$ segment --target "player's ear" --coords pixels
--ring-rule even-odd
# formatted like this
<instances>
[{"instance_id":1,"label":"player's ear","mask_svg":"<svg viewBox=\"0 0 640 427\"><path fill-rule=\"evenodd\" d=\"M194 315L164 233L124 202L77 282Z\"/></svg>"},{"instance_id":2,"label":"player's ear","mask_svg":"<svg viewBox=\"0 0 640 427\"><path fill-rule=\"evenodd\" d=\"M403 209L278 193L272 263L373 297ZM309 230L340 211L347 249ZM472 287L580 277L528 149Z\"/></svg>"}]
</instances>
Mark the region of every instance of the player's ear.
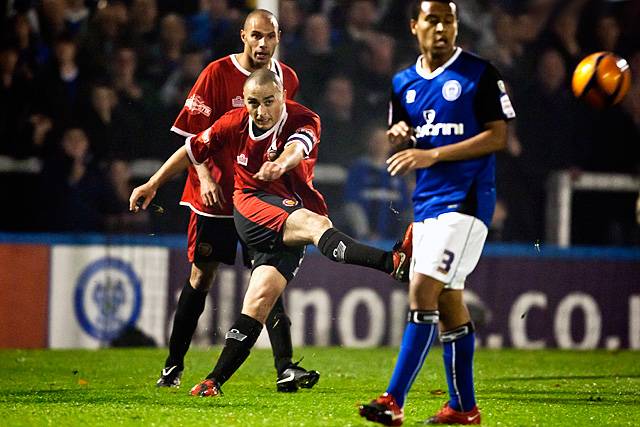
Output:
<instances>
[{"instance_id":1,"label":"player's ear","mask_svg":"<svg viewBox=\"0 0 640 427\"><path fill-rule=\"evenodd\" d=\"M240 30L240 37L243 43L246 43L246 34L243 28L241 29Z\"/></svg>"},{"instance_id":2,"label":"player's ear","mask_svg":"<svg viewBox=\"0 0 640 427\"><path fill-rule=\"evenodd\" d=\"M413 35L417 35L416 34L417 29L416 31L417 20L413 19L411 19L410 22L410 30Z\"/></svg>"}]
</instances>

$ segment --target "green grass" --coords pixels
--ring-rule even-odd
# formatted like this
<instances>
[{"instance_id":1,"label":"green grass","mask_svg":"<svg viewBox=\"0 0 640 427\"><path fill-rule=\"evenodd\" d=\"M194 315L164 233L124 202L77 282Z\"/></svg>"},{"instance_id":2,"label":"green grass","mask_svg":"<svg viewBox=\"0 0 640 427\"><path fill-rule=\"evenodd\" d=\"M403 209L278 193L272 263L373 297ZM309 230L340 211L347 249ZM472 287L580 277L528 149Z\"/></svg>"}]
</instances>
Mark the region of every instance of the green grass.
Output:
<instances>
[{"instance_id":1,"label":"green grass","mask_svg":"<svg viewBox=\"0 0 640 427\"><path fill-rule=\"evenodd\" d=\"M154 384L166 355L163 349L113 349L94 351L0 350L0 426L36 425L106 425L185 426L190 425L253 426L374 426L357 416L356 405L377 396L387 385L397 348L368 349L318 348L297 349L297 353L305 355L303 366L321 371L321 380L314 389L291 394L275 393L275 376L269 350L255 350L241 369L223 388L224 396L217 398L196 398L188 396L188 389L208 373L220 349L193 350L189 353L182 388L177 390L157 389ZM573 426L640 425L640 352L497 351L479 350L476 359L476 388L484 425L521 426L569 425ZM437 410L446 399L446 382L443 375L440 349L433 349L413 387L406 408L405 426L418 425Z\"/></svg>"}]
</instances>

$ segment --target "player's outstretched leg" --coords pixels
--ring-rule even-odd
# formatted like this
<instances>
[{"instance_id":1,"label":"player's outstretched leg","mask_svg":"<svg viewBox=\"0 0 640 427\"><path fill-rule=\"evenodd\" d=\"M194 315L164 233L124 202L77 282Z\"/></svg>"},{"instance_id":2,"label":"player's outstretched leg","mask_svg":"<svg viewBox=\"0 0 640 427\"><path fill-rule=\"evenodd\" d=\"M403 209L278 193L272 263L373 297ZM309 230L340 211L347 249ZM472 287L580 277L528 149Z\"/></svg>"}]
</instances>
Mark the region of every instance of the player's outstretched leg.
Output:
<instances>
[{"instance_id":1,"label":"player's outstretched leg","mask_svg":"<svg viewBox=\"0 0 640 427\"><path fill-rule=\"evenodd\" d=\"M395 279L401 281L407 282L411 255L411 249L412 243L410 226L404 237L394 247L392 251L385 251L359 242L334 227L325 231L320 238L317 246L322 254L333 261L363 266L373 268L385 272Z\"/></svg>"},{"instance_id":2,"label":"player's outstretched leg","mask_svg":"<svg viewBox=\"0 0 640 427\"><path fill-rule=\"evenodd\" d=\"M403 282L409 282L409 268L412 256L413 234L413 223L410 223L406 229L402 239L397 241L392 250L393 262L394 270L389 274L396 280Z\"/></svg>"},{"instance_id":3,"label":"player's outstretched leg","mask_svg":"<svg viewBox=\"0 0 640 427\"><path fill-rule=\"evenodd\" d=\"M317 371L312 370L308 371L299 365L299 362L293 363L292 360L291 321L285 311L283 298L281 295L276 302L269 315L265 324L269 335L273 353L275 366L277 373L276 387L278 392L294 392L301 388L311 388L318 382L320 375Z\"/></svg>"},{"instance_id":4,"label":"player's outstretched leg","mask_svg":"<svg viewBox=\"0 0 640 427\"><path fill-rule=\"evenodd\" d=\"M207 294L206 290L193 289L188 279L181 292L175 313L172 331L169 344L169 355L165 361L165 365L161 372L160 377L155 384L159 387L179 387L184 366L184 358L190 345L192 337L197 325L198 320L204 309Z\"/></svg>"}]
</instances>

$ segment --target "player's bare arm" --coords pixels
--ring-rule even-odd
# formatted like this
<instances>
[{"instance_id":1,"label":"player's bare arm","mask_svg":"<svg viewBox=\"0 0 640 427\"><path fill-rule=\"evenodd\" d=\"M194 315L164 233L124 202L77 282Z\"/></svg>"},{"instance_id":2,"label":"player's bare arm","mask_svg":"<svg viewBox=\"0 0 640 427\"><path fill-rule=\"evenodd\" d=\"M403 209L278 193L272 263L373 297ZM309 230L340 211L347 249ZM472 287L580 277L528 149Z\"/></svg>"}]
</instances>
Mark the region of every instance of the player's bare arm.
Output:
<instances>
[{"instance_id":1,"label":"player's bare arm","mask_svg":"<svg viewBox=\"0 0 640 427\"><path fill-rule=\"evenodd\" d=\"M210 173L209 168L204 164L199 165L194 165L196 171L200 182L200 195L205 206L210 207L217 206L222 208L226 201L221 187L213 178Z\"/></svg>"},{"instance_id":2,"label":"player's bare arm","mask_svg":"<svg viewBox=\"0 0 640 427\"><path fill-rule=\"evenodd\" d=\"M158 188L160 187L179 172L186 170L190 163L185 146L182 146L170 157L146 183L134 189L129 200L129 207L130 211L137 212L141 209L145 211L155 196ZM138 207L138 200L142 199L142 204Z\"/></svg>"},{"instance_id":3,"label":"player's bare arm","mask_svg":"<svg viewBox=\"0 0 640 427\"><path fill-rule=\"evenodd\" d=\"M505 121L499 120L485 124L485 130L477 135L454 144L444 146L426 150L424 149L414 148L401 151L390 157L387 161L387 170L393 176L407 173L416 169L427 168L433 166L436 162L465 160L484 156L505 149L507 144L507 125Z\"/></svg>"},{"instance_id":4,"label":"player's bare arm","mask_svg":"<svg viewBox=\"0 0 640 427\"><path fill-rule=\"evenodd\" d=\"M302 144L298 143L292 143L287 146L275 161L268 161L263 164L258 172L254 176L254 178L266 181L271 181L279 179L283 174L297 166L304 159L304 150Z\"/></svg>"}]
</instances>

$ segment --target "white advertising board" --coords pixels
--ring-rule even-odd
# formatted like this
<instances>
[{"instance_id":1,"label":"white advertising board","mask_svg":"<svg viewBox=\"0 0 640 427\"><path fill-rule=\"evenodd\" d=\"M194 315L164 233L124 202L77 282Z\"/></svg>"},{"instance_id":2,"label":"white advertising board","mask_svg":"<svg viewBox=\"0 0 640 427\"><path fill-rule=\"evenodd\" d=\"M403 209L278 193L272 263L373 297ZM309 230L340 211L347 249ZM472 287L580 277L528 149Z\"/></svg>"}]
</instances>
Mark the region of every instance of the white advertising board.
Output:
<instances>
[{"instance_id":1,"label":"white advertising board","mask_svg":"<svg viewBox=\"0 0 640 427\"><path fill-rule=\"evenodd\" d=\"M52 247L52 253L49 310L49 348L97 348L106 346L126 329L132 327L153 338L158 345L165 345L165 330L168 283L169 253L167 248L138 246L70 245L60 245Z\"/></svg>"}]
</instances>

